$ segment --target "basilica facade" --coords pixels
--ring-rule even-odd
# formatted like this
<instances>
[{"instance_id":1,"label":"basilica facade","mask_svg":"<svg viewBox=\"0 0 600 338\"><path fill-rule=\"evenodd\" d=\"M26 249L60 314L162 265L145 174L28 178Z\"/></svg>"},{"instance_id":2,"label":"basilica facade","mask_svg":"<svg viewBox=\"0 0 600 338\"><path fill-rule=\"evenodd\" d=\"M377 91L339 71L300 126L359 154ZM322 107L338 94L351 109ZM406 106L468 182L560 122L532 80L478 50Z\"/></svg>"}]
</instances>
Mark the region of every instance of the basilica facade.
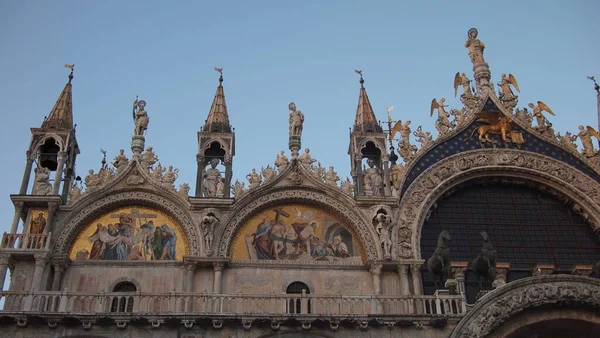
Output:
<instances>
[{"instance_id":1,"label":"basilica facade","mask_svg":"<svg viewBox=\"0 0 600 338\"><path fill-rule=\"evenodd\" d=\"M473 81L464 73L456 73L453 89L461 95L462 108L448 109L444 98L432 100L430 114L437 114L434 134L408 121L394 121L388 108L388 123L378 122L365 88L362 70L357 110L349 141L351 179L341 180L333 167L323 168L302 145L304 115L293 102L289 104L289 151L277 154L274 163L246 175L247 182L233 181L235 138L226 105L222 73L206 122L198 133L197 174L194 188L177 182L178 169L162 166L154 150L146 145L145 132L151 126L145 100L134 101L131 152L122 150L112 161L104 156L101 166L79 179L74 170L79 149L74 129L72 99L73 70L50 115L32 133L20 191L10 197L16 209L10 232L4 233L0 245L0 282L11 272L8 290L0 291L0 337L382 337L574 337L592 337L600 331L600 270L600 158L592 138L600 138L595 128L580 126L578 133L556 134L547 116L555 114L542 100L524 107L518 100L519 87L516 76L503 74L495 87L477 30L469 30L465 45L473 66Z\"/></svg>"}]
</instances>

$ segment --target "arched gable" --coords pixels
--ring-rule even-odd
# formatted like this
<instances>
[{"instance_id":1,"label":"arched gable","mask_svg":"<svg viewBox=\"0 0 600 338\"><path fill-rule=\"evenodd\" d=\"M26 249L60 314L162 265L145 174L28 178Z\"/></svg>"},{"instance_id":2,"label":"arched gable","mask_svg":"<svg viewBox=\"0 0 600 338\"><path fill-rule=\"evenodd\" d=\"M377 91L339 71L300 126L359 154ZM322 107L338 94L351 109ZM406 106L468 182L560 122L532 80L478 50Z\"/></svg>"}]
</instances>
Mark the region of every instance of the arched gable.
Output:
<instances>
[{"instance_id":1,"label":"arched gable","mask_svg":"<svg viewBox=\"0 0 600 338\"><path fill-rule=\"evenodd\" d=\"M480 149L459 154L449 157L437 163L426 170L410 185L401 201L399 214L400 220L399 227L394 229L393 235L397 242L397 256L404 258L421 258L420 246L422 226L430 208L441 195L456 185L474 178L489 176L514 176L542 183L560 192L579 203L583 209L587 211L589 223L596 228L600 224L597 218L600 213L600 184L596 181L568 164L543 155L520 150L508 149ZM407 243L411 243L412 251L403 250Z\"/></svg>"},{"instance_id":2,"label":"arched gable","mask_svg":"<svg viewBox=\"0 0 600 338\"><path fill-rule=\"evenodd\" d=\"M230 256L231 247L236 235L242 226L252 217L270 207L287 204L301 204L318 207L332 213L350 227L356 234L365 251L366 258L368 261L382 259L381 250L376 241L377 236L373 227L365 217L348 201L349 197L345 195L340 191L328 191L327 195L322 189L316 189L312 187L282 186L284 187L275 187L253 198L246 196L241 200L242 204L236 207L231 213L231 217L225 221L219 237L218 254L221 258Z\"/></svg>"},{"instance_id":3,"label":"arched gable","mask_svg":"<svg viewBox=\"0 0 600 338\"><path fill-rule=\"evenodd\" d=\"M151 187L128 188L99 192L94 199L86 199L78 203L74 207L60 210L67 213L64 220L59 221L55 233L56 242L53 248L53 255L66 255L71 245L81 231L88 226L91 221L105 213L118 208L133 205L141 205L163 211L179 223L183 231L189 252L185 254L200 256L201 248L201 240L191 214L188 209L181 200L156 191Z\"/></svg>"},{"instance_id":4,"label":"arched gable","mask_svg":"<svg viewBox=\"0 0 600 338\"><path fill-rule=\"evenodd\" d=\"M527 309L550 304L560 304L564 307L569 305L574 306L591 305L596 307L600 306L600 280L594 278L571 275L542 275L522 279L510 283L487 294L479 300L476 304L458 324L452 333L450 338L475 337L481 337L486 336L502 323L511 317Z\"/></svg>"}]
</instances>

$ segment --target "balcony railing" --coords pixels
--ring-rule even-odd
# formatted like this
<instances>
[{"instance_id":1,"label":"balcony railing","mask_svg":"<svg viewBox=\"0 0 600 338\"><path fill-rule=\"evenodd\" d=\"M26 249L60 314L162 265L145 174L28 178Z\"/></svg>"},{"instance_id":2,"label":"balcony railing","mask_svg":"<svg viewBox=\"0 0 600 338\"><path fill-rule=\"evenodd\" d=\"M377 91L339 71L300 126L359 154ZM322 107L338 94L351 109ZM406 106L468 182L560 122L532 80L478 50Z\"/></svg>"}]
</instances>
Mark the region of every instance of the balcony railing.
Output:
<instances>
[{"instance_id":1,"label":"balcony railing","mask_svg":"<svg viewBox=\"0 0 600 338\"><path fill-rule=\"evenodd\" d=\"M235 294L157 293L133 292L125 293L53 292L48 291L36 292L25 292L5 291L0 293L0 303L5 302L1 312L30 312L50 314L71 313L101 314L112 313L152 314L167 313L174 315L196 313L247 316L292 314L296 315L373 315L462 317L466 312L465 297L458 295L415 296L354 296L332 295L290 294L249 295Z\"/></svg>"},{"instance_id":2,"label":"balcony railing","mask_svg":"<svg viewBox=\"0 0 600 338\"><path fill-rule=\"evenodd\" d=\"M50 245L51 233L45 234L30 234L28 233L24 234L8 233L4 232L2 239L0 243L0 249L6 249L29 250L48 250Z\"/></svg>"}]
</instances>

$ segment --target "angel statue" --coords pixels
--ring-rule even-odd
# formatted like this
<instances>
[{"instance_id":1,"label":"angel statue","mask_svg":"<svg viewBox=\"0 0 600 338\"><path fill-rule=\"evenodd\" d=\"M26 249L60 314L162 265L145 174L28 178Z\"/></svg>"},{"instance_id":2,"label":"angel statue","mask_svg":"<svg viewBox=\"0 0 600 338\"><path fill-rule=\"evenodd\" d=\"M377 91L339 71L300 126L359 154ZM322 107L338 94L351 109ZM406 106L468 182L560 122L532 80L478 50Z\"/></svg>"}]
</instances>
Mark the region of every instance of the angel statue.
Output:
<instances>
[{"instance_id":1,"label":"angel statue","mask_svg":"<svg viewBox=\"0 0 600 338\"><path fill-rule=\"evenodd\" d=\"M450 114L445 111L445 107L449 106L444 104L446 98L441 98L439 102L434 98L432 99L430 110L430 116L433 116L434 109L438 109L438 117L436 123L436 128L438 131L440 137L446 134L452 126L449 120Z\"/></svg>"},{"instance_id":2,"label":"angel statue","mask_svg":"<svg viewBox=\"0 0 600 338\"><path fill-rule=\"evenodd\" d=\"M541 101L537 101L537 105L534 105L534 103L529 103L529 107L533 109L533 115L536 119L538 129L539 128L545 128L547 124L546 123L547 119L545 117L541 112L545 111L554 116L555 116L555 114L546 104Z\"/></svg>"},{"instance_id":3,"label":"angel statue","mask_svg":"<svg viewBox=\"0 0 600 338\"><path fill-rule=\"evenodd\" d=\"M463 86L463 92L460 99L464 106L470 109L474 109L476 105L476 98L473 93L474 89L471 88L471 80L467 77L465 73L456 72L454 80L455 97L456 97L459 86Z\"/></svg>"},{"instance_id":4,"label":"angel statue","mask_svg":"<svg viewBox=\"0 0 600 338\"><path fill-rule=\"evenodd\" d=\"M583 152L582 150L583 155L587 157L591 157L595 156L595 153L592 140L592 136L593 136L600 140L600 135L593 127L589 126L585 127L581 124L579 127L580 132L576 135L580 138L583 148Z\"/></svg>"},{"instance_id":5,"label":"angel statue","mask_svg":"<svg viewBox=\"0 0 600 338\"><path fill-rule=\"evenodd\" d=\"M134 132L134 136L143 136L144 132L147 128L149 123L149 118L147 113L144 109L147 103L143 100L138 101L137 97L133 104L133 117L135 125Z\"/></svg>"},{"instance_id":6,"label":"angel statue","mask_svg":"<svg viewBox=\"0 0 600 338\"><path fill-rule=\"evenodd\" d=\"M511 74L507 75L503 73L501 81L498 84L500 88L499 94L500 100L512 100L516 97L512 91L510 86L512 85L519 93L520 91L516 78Z\"/></svg>"},{"instance_id":7,"label":"angel statue","mask_svg":"<svg viewBox=\"0 0 600 338\"><path fill-rule=\"evenodd\" d=\"M414 145L411 145L410 140L410 136L412 131L409 126L412 121L408 120L403 124L401 120L400 120L395 123L393 128L391 129L389 137L390 142L394 139L397 132L401 133L401 139L400 143L399 152L405 162L409 162L414 156L418 148Z\"/></svg>"},{"instance_id":8,"label":"angel statue","mask_svg":"<svg viewBox=\"0 0 600 338\"><path fill-rule=\"evenodd\" d=\"M468 39L465 43L465 47L468 48L468 53L474 66L478 64L486 63L484 59L483 54L485 47L484 43L477 39L478 33L477 29L471 28L468 32Z\"/></svg>"}]
</instances>

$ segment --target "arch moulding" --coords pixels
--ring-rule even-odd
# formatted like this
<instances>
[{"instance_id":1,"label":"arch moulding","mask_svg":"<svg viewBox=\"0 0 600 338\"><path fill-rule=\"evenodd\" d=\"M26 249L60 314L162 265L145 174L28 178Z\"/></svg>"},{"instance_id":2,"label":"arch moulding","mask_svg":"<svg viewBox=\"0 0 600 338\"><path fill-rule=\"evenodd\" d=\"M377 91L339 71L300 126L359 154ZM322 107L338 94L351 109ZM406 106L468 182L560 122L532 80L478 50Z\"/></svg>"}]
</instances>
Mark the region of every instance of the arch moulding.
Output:
<instances>
[{"instance_id":1,"label":"arch moulding","mask_svg":"<svg viewBox=\"0 0 600 338\"><path fill-rule=\"evenodd\" d=\"M501 324L511 317L527 309L548 304L572 304L576 306L587 305L600 306L600 280L588 277L572 275L541 275L518 280L505 285L487 294L481 299L476 304L458 324L452 333L450 338L481 337L486 336Z\"/></svg>"},{"instance_id":2,"label":"arch moulding","mask_svg":"<svg viewBox=\"0 0 600 338\"><path fill-rule=\"evenodd\" d=\"M409 187L401 199L399 213L400 221L398 227L394 229L393 238L396 238L396 255L401 258L421 258L420 245L421 229L430 209L437 199L454 186L476 178L494 176L517 177L526 179L546 185L560 192L580 205L587 215L587 220L595 229L599 226L598 217L600 213L600 184L574 167L549 157L535 153L520 150L508 149L481 149L453 155L435 164L423 172ZM410 243L412 250L406 251L406 243Z\"/></svg>"},{"instance_id":3,"label":"arch moulding","mask_svg":"<svg viewBox=\"0 0 600 338\"><path fill-rule=\"evenodd\" d=\"M292 188L287 187L276 191L271 191L263 195L250 199L243 198L247 203L236 208L232 211L229 219L225 220L217 249L219 257L229 257L231 246L239 229L254 215L269 207L283 204L294 203L311 205L331 212L350 227L357 235L363 248L367 261L382 259L383 255L376 241L377 236L373 227L356 209L348 199L341 191L329 192L325 193L311 188L305 189L296 187Z\"/></svg>"},{"instance_id":4,"label":"arch moulding","mask_svg":"<svg viewBox=\"0 0 600 338\"><path fill-rule=\"evenodd\" d=\"M153 191L138 188L134 190L106 191L101 194L95 199L87 199L80 201L88 203L76 204L72 210L65 210L68 214L66 218L57 225L57 235L55 244L53 250L53 255L67 255L71 244L79 233L85 227L95 218L112 209L133 204L138 204L158 209L164 211L176 220L181 226L188 243L189 253L185 253L194 256L200 256L200 238L192 217L188 209L184 206L182 202L161 195Z\"/></svg>"}]
</instances>

